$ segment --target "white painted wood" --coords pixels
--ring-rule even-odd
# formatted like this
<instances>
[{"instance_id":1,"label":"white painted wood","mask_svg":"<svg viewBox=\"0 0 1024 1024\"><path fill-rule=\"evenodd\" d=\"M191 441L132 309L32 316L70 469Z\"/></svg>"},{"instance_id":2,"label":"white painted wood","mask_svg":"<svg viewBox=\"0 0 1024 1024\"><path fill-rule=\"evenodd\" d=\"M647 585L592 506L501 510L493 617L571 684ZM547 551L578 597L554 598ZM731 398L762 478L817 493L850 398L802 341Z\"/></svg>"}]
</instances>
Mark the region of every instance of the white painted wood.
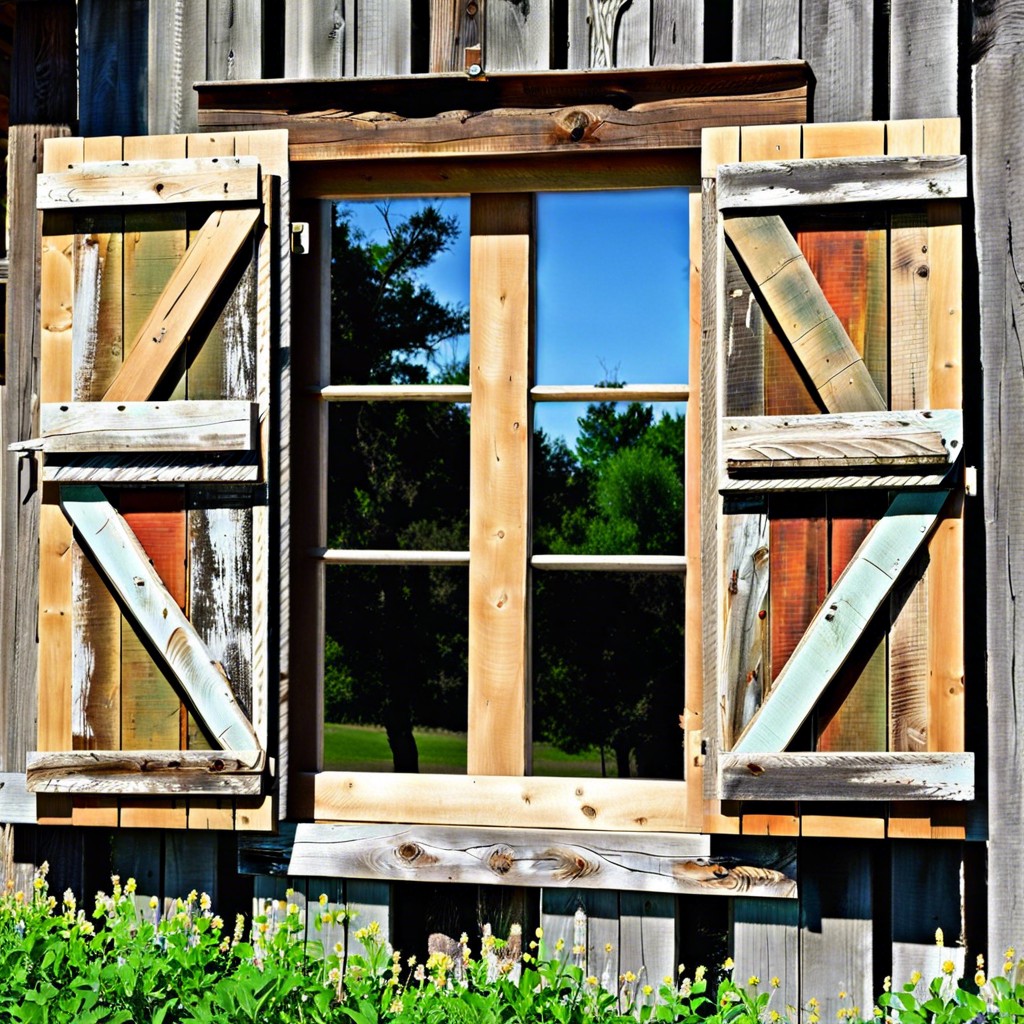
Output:
<instances>
[{"instance_id":1,"label":"white painted wood","mask_svg":"<svg viewBox=\"0 0 1024 1024\"><path fill-rule=\"evenodd\" d=\"M47 455L42 474L44 482L68 484L105 484L120 485L143 484L178 484L193 483L224 484L257 483L261 478L261 468L255 453L239 453L151 454Z\"/></svg>"},{"instance_id":2,"label":"white painted wood","mask_svg":"<svg viewBox=\"0 0 1024 1024\"><path fill-rule=\"evenodd\" d=\"M746 893L785 898L796 894L796 881L773 869L719 862L709 856L708 837L696 835L601 833L581 834L556 830L455 828L444 826L299 824L288 874L399 880L446 881L568 888L615 888L649 892Z\"/></svg>"},{"instance_id":3,"label":"white painted wood","mask_svg":"<svg viewBox=\"0 0 1024 1024\"><path fill-rule=\"evenodd\" d=\"M733 752L783 752L822 693L845 662L865 628L930 533L949 494L945 491L899 494L868 535L821 605L759 710L733 745Z\"/></svg>"},{"instance_id":4,"label":"white painted wood","mask_svg":"<svg viewBox=\"0 0 1024 1024\"><path fill-rule=\"evenodd\" d=\"M641 402L652 401L685 402L689 399L689 384L634 384L613 388L588 385L537 385L530 388L530 397L536 402Z\"/></svg>"},{"instance_id":5,"label":"white painted wood","mask_svg":"<svg viewBox=\"0 0 1024 1024\"><path fill-rule=\"evenodd\" d=\"M422 565L445 566L469 566L469 551L416 551L377 549L325 549L319 548L310 550L312 555L329 565Z\"/></svg>"},{"instance_id":6,"label":"white painted wood","mask_svg":"<svg viewBox=\"0 0 1024 1024\"><path fill-rule=\"evenodd\" d=\"M966 156L893 156L828 158L724 164L718 167L718 205L720 210L789 206L820 205L850 202L890 202L964 198L967 193Z\"/></svg>"},{"instance_id":7,"label":"white painted wood","mask_svg":"<svg viewBox=\"0 0 1024 1024\"><path fill-rule=\"evenodd\" d=\"M682 573L686 571L686 557L681 555L569 555L541 554L531 556L530 564L533 568L545 570L591 571L661 573Z\"/></svg>"},{"instance_id":8,"label":"white painted wood","mask_svg":"<svg viewBox=\"0 0 1024 1024\"><path fill-rule=\"evenodd\" d=\"M832 753L809 752L766 755L725 753L719 756L721 799L746 800L934 800L965 801L974 799L974 753L895 752L873 753L836 752Z\"/></svg>"},{"instance_id":9,"label":"white painted wood","mask_svg":"<svg viewBox=\"0 0 1024 1024\"><path fill-rule=\"evenodd\" d=\"M27 790L32 793L141 794L181 793L228 796L259 795L263 786L262 776L268 760L262 750L223 752L199 751L146 751L96 750L71 752L29 752L27 764Z\"/></svg>"},{"instance_id":10,"label":"white painted wood","mask_svg":"<svg viewBox=\"0 0 1024 1024\"><path fill-rule=\"evenodd\" d=\"M40 410L40 437L16 444L16 450L38 450L48 453L167 452L215 452L248 451L255 447L257 407L255 403L235 401L106 402L43 403Z\"/></svg>"},{"instance_id":11,"label":"white painted wood","mask_svg":"<svg viewBox=\"0 0 1024 1024\"><path fill-rule=\"evenodd\" d=\"M212 740L223 748L243 750L259 749L260 745L251 724L239 707L226 677L167 590L129 526L113 508L98 487L66 487L61 487L61 505L97 566L106 577L136 626L162 656L196 716L206 728Z\"/></svg>"},{"instance_id":12,"label":"white painted wood","mask_svg":"<svg viewBox=\"0 0 1024 1024\"><path fill-rule=\"evenodd\" d=\"M724 418L722 426L722 458L724 474L733 475L792 469L807 471L873 469L880 467L920 468L949 467L963 450L963 419L961 410L922 411Z\"/></svg>"},{"instance_id":13,"label":"white painted wood","mask_svg":"<svg viewBox=\"0 0 1024 1024\"><path fill-rule=\"evenodd\" d=\"M169 204L194 202L255 201L260 198L260 166L257 158L246 156L224 156L220 157L168 160L93 162L71 165L63 172L40 174L37 186L37 208L43 210L109 206L164 206Z\"/></svg>"},{"instance_id":14,"label":"white painted wood","mask_svg":"<svg viewBox=\"0 0 1024 1024\"><path fill-rule=\"evenodd\" d=\"M26 784L26 777L24 773L5 772L0 774L0 823L10 824L29 823L34 824L37 819L35 794L28 791Z\"/></svg>"},{"instance_id":15,"label":"white painted wood","mask_svg":"<svg viewBox=\"0 0 1024 1024\"><path fill-rule=\"evenodd\" d=\"M471 401L471 387L467 385L330 385L316 390L323 400L332 402L353 401L417 401L466 403Z\"/></svg>"}]
</instances>

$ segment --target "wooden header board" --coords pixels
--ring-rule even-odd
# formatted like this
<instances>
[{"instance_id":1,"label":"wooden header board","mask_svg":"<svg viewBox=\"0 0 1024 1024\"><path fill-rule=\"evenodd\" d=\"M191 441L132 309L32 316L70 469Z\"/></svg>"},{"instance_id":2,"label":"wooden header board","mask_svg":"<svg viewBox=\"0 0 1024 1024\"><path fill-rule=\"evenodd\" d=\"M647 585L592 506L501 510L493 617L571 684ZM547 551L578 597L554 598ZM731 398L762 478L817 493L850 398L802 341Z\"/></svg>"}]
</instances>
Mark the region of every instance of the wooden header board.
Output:
<instances>
[{"instance_id":1,"label":"wooden header board","mask_svg":"<svg viewBox=\"0 0 1024 1024\"><path fill-rule=\"evenodd\" d=\"M287 132L249 134L53 140L47 144L37 192L43 230L41 410L39 438L18 446L41 459L39 749L28 756L27 787L36 793L39 821L129 826L261 829L275 823L269 646L271 541L268 497L273 481L271 379L274 337L272 288L279 272L278 226L282 180L287 173Z\"/></svg>"},{"instance_id":2,"label":"wooden header board","mask_svg":"<svg viewBox=\"0 0 1024 1024\"><path fill-rule=\"evenodd\" d=\"M963 751L963 527L960 201L967 193L957 120L707 129L703 138L703 338L700 399L703 431L701 584L704 605L705 797L715 801L961 801L973 799L974 755ZM892 802L876 834L930 834L900 821L923 812Z\"/></svg>"}]
</instances>

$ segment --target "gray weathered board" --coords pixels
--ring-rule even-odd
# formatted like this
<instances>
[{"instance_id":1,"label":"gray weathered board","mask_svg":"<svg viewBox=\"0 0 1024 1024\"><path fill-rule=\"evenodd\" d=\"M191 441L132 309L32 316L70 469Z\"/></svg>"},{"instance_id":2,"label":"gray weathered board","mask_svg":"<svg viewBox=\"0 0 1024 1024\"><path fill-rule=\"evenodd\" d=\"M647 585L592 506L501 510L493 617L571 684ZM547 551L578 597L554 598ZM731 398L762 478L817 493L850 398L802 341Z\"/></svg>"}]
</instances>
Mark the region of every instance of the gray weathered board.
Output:
<instances>
[{"instance_id":1,"label":"gray weathered board","mask_svg":"<svg viewBox=\"0 0 1024 1024\"><path fill-rule=\"evenodd\" d=\"M594 833L585 837L569 831L526 829L480 829L437 826L299 824L289 867L289 875L468 882L551 887L608 888L655 892L741 894L782 897L796 895L796 881L774 869L714 861L709 855L708 837L695 835Z\"/></svg>"}]
</instances>

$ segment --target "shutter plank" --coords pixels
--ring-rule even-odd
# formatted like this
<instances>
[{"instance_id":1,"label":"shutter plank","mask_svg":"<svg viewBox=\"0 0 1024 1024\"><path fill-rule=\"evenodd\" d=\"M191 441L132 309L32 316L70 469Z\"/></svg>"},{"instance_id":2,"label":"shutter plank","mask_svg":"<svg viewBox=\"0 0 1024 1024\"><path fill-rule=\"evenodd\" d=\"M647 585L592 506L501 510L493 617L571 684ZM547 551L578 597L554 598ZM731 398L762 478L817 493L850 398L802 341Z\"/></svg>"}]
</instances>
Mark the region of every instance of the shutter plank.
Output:
<instances>
[{"instance_id":1,"label":"shutter plank","mask_svg":"<svg viewBox=\"0 0 1024 1024\"><path fill-rule=\"evenodd\" d=\"M775 319L811 381L827 411L881 411L887 407L858 352L828 302L791 233L778 216L731 217L724 220L726 235L767 303Z\"/></svg>"},{"instance_id":2,"label":"shutter plank","mask_svg":"<svg viewBox=\"0 0 1024 1024\"><path fill-rule=\"evenodd\" d=\"M763 751L775 752L784 750L816 701L841 668L869 622L932 529L948 495L944 492L899 494L884 516L874 527L819 609L782 673L777 678L768 699L733 748L733 752Z\"/></svg>"},{"instance_id":3,"label":"shutter plank","mask_svg":"<svg viewBox=\"0 0 1024 1024\"><path fill-rule=\"evenodd\" d=\"M256 749L260 747L248 721L240 711L224 676L196 634L124 518L117 513L97 488L63 488L62 506L122 600L133 611L133 616L151 644L162 653L170 669L215 739L229 749Z\"/></svg>"},{"instance_id":4,"label":"shutter plank","mask_svg":"<svg viewBox=\"0 0 1024 1024\"><path fill-rule=\"evenodd\" d=\"M258 221L259 209L245 208L213 212L165 287L159 299L137 334L123 367L104 396L104 401L144 400L150 397L210 302L216 288Z\"/></svg>"}]
</instances>

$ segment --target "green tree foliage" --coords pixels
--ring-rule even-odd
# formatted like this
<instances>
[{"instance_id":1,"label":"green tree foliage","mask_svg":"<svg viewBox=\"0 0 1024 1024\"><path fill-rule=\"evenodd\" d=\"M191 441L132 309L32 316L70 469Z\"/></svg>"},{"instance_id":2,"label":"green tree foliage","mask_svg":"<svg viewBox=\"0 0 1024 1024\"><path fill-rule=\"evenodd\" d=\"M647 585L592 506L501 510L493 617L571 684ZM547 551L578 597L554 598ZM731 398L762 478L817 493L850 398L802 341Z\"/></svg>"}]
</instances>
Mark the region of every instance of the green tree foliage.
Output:
<instances>
[{"instance_id":1,"label":"green tree foliage","mask_svg":"<svg viewBox=\"0 0 1024 1024\"><path fill-rule=\"evenodd\" d=\"M613 756L616 773L678 778L682 771L682 588L680 579L653 574L536 573L534 629L534 734L572 754L597 747ZM346 567L329 569L325 688L327 720L381 725L386 729L396 771L419 769L413 726L466 728L466 572L456 569ZM602 402L587 407L574 448L537 430L533 446L534 551L541 552L613 554L677 553L683 551L683 417L666 414L656 420L649 405ZM336 547L465 550L468 546L468 411L460 406L423 403L339 403L330 410L329 544ZM448 344L468 329L466 310L441 303L416 275L454 241L457 223L428 206L396 224L384 208L388 241L371 245L343 215L336 219L333 239L331 380L338 383L463 382L468 369L440 357Z\"/></svg>"}]
</instances>

